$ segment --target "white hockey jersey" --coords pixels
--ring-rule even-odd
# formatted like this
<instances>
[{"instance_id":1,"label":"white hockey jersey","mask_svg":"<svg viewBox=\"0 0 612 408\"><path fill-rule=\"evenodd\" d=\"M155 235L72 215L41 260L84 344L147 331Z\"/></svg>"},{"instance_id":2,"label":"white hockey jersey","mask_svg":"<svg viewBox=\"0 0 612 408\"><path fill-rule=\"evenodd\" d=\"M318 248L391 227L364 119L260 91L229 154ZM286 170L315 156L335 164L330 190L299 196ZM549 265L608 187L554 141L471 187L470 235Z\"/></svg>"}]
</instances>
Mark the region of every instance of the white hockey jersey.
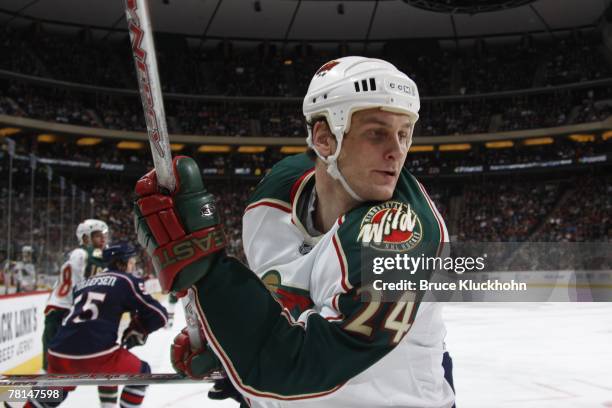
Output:
<instances>
[{"instance_id":1,"label":"white hockey jersey","mask_svg":"<svg viewBox=\"0 0 612 408\"><path fill-rule=\"evenodd\" d=\"M369 303L362 303L358 296L366 289L359 287L360 249L364 242L400 252L415 250L436 255L440 242L448 242L448 234L442 218L424 189L407 171L403 171L393 198L386 203L369 203L340 217L328 233L312 238L299 215L314 185L313 162L305 155L297 155L280 161L258 186L243 216L243 243L249 266L264 282L291 315L292 324L303 326L307 338L310 332L321 338L313 341L318 347L311 356L295 356L295 360L312 362L321 359L321 368L327 359L336 360L337 364L320 373L310 368L314 376L321 376L321 392L312 392L313 386L298 383L309 375L296 376L295 385L278 389L291 388L290 392L272 392L273 386L257 388L235 374L230 376L235 386L246 396L253 407L387 407L440 408L453 406L454 393L444 378L442 363L445 328L441 318L441 304L421 303L415 315L413 302L380 303L373 300ZM384 349L364 347L362 342L381 345ZM226 370L232 374L233 362L225 361ZM327 323L312 319L313 314L323 317ZM333 378L348 379L343 383L335 384ZM319 326L327 324L332 328L323 328L320 335ZM276 380L291 382L291 377ZM401 224L407 219L413 222ZM262 367L261 376L266 377ZM308 328L315 323L317 328Z\"/></svg>"},{"instance_id":2,"label":"white hockey jersey","mask_svg":"<svg viewBox=\"0 0 612 408\"><path fill-rule=\"evenodd\" d=\"M62 309L71 310L73 298L72 290L75 285L85 279L85 271L88 260L88 251L80 247L71 251L67 259L61 267L59 276L53 288L46 305L45 314L54 309Z\"/></svg>"}]
</instances>

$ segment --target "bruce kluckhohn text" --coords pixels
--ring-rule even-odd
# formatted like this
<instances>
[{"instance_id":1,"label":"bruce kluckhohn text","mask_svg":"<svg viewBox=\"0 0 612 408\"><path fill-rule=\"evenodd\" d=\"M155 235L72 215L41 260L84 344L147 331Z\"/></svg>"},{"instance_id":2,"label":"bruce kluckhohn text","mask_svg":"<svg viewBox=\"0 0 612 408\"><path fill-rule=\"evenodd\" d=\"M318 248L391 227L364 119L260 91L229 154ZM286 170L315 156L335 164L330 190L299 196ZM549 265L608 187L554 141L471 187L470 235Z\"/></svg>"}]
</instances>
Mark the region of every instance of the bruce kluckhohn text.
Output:
<instances>
[{"instance_id":1,"label":"bruce kluckhohn text","mask_svg":"<svg viewBox=\"0 0 612 408\"><path fill-rule=\"evenodd\" d=\"M454 282L431 282L425 279L416 281L402 280L395 282L385 282L382 280L374 280L372 285L374 290L381 291L446 291L450 292L455 291L527 291L527 284L524 282L516 282L514 279L506 282L501 282L497 280L475 281L469 279L465 279Z\"/></svg>"}]
</instances>

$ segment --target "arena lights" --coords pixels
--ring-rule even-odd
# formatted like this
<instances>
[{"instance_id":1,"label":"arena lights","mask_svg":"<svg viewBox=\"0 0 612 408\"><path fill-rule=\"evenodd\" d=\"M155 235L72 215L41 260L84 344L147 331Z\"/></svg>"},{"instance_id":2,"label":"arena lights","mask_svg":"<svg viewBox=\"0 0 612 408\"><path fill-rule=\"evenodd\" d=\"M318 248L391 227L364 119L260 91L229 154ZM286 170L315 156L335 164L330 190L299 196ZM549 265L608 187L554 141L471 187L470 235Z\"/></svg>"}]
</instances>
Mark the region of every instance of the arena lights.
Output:
<instances>
[{"instance_id":1,"label":"arena lights","mask_svg":"<svg viewBox=\"0 0 612 408\"><path fill-rule=\"evenodd\" d=\"M37 137L37 141L41 143L54 143L58 141L58 137L56 135L52 134L39 134Z\"/></svg>"},{"instance_id":2,"label":"arena lights","mask_svg":"<svg viewBox=\"0 0 612 408\"><path fill-rule=\"evenodd\" d=\"M21 132L21 129L17 128L7 127L8 128L4 128L0 129L0 137L5 137L13 135L18 133Z\"/></svg>"},{"instance_id":3,"label":"arena lights","mask_svg":"<svg viewBox=\"0 0 612 408\"><path fill-rule=\"evenodd\" d=\"M573 141L583 143L594 142L595 140L595 135L591 134L572 134L568 136L569 139Z\"/></svg>"},{"instance_id":4,"label":"arena lights","mask_svg":"<svg viewBox=\"0 0 612 408\"><path fill-rule=\"evenodd\" d=\"M252 154L261 153L265 152L267 148L266 146L240 146L237 151L240 153Z\"/></svg>"},{"instance_id":5,"label":"arena lights","mask_svg":"<svg viewBox=\"0 0 612 408\"><path fill-rule=\"evenodd\" d=\"M609 140L607 139L612 139L612 130L611 130L604 132L602 135L602 139L605 141Z\"/></svg>"},{"instance_id":6,"label":"arena lights","mask_svg":"<svg viewBox=\"0 0 612 408\"><path fill-rule=\"evenodd\" d=\"M181 151L185 146L185 144L175 143L171 143L170 146L171 151L176 152Z\"/></svg>"},{"instance_id":7,"label":"arena lights","mask_svg":"<svg viewBox=\"0 0 612 408\"><path fill-rule=\"evenodd\" d=\"M79 139L78 139L76 143L79 146L91 146L96 145L102 142L102 138L88 137L83 137Z\"/></svg>"},{"instance_id":8,"label":"arena lights","mask_svg":"<svg viewBox=\"0 0 612 408\"><path fill-rule=\"evenodd\" d=\"M282 146L280 149L280 153L285 154L292 154L303 153L307 151L307 147L305 146Z\"/></svg>"},{"instance_id":9,"label":"arena lights","mask_svg":"<svg viewBox=\"0 0 612 408\"><path fill-rule=\"evenodd\" d=\"M541 137L539 138L532 138L524 140L523 144L527 146L533 146L544 145L553 144L554 142L553 138L551 137Z\"/></svg>"},{"instance_id":10,"label":"arena lights","mask_svg":"<svg viewBox=\"0 0 612 408\"><path fill-rule=\"evenodd\" d=\"M509 148L514 146L514 142L509 140L504 140L506 141L499 141L487 142L486 141L485 146L490 149L496 149Z\"/></svg>"},{"instance_id":11,"label":"arena lights","mask_svg":"<svg viewBox=\"0 0 612 408\"><path fill-rule=\"evenodd\" d=\"M122 141L117 144L117 148L119 149L126 150L139 150L145 147L143 142L127 141Z\"/></svg>"},{"instance_id":12,"label":"arena lights","mask_svg":"<svg viewBox=\"0 0 612 408\"><path fill-rule=\"evenodd\" d=\"M202 145L198 148L198 152L203 153L229 153L231 150L231 146L227 145Z\"/></svg>"},{"instance_id":13,"label":"arena lights","mask_svg":"<svg viewBox=\"0 0 612 408\"><path fill-rule=\"evenodd\" d=\"M434 146L432 145L412 145L410 149L410 152L433 152L434 150Z\"/></svg>"},{"instance_id":14,"label":"arena lights","mask_svg":"<svg viewBox=\"0 0 612 408\"><path fill-rule=\"evenodd\" d=\"M471 144L467 143L462 143L464 144L445 144L439 145L439 151L466 151L471 149Z\"/></svg>"}]
</instances>

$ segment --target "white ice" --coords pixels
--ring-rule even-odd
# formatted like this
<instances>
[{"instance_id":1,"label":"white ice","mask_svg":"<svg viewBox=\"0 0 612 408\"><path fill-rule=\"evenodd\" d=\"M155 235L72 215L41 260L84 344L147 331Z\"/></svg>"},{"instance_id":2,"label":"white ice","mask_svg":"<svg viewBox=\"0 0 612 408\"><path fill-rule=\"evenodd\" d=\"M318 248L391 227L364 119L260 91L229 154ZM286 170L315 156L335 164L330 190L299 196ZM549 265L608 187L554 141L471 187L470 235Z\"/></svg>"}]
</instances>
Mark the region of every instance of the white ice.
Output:
<instances>
[{"instance_id":1,"label":"white ice","mask_svg":"<svg viewBox=\"0 0 612 408\"><path fill-rule=\"evenodd\" d=\"M458 408L554 408L579 408L612 407L612 303L466 303L446 305L444 313L448 331L447 345L454 361L454 375ZM213 408L238 406L233 400L218 402L207 399L208 384L150 386L142 407L190 407ZM145 346L132 349L138 356L149 362L154 372L173 372L169 360L169 346L174 336L185 324L181 308L177 306L174 327L153 333ZM98 399L96 387L79 387L61 407L78 408L96 406Z\"/></svg>"}]
</instances>

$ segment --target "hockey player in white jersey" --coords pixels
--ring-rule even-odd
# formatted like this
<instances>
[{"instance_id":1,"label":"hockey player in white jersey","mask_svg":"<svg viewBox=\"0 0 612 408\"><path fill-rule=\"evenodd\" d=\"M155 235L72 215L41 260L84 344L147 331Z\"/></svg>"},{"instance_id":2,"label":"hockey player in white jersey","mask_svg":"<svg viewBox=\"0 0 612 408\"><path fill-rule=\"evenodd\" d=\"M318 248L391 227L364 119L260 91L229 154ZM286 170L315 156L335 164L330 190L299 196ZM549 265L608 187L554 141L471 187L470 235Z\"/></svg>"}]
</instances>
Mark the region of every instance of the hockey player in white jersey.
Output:
<instances>
[{"instance_id":1,"label":"hockey player in white jersey","mask_svg":"<svg viewBox=\"0 0 612 408\"><path fill-rule=\"evenodd\" d=\"M102 271L104 264L102 260L102 251L107 243L109 231L108 225L103 221L96 219L86 219L76 228L76 235L79 246L68 253L66 261L61 266L59 276L47 302L44 312L45 316L43 336L43 369L47 370L47 351L48 345L55 335L60 326L62 321L72 307L74 286L88 277ZM99 387L102 403L112 400L117 400L115 387Z\"/></svg>"},{"instance_id":2,"label":"hockey player in white jersey","mask_svg":"<svg viewBox=\"0 0 612 408\"><path fill-rule=\"evenodd\" d=\"M104 221L93 219L88 219L77 225L76 234L79 246L67 254L67 259L61 267L59 276L50 295L45 308L45 329L43 335L43 356L47 355L46 345L53 337L66 313L71 309L73 300L72 291L74 285L85 279L87 272L101 269L103 265L101 259L101 250L105 247L108 236L108 226ZM46 359L43 357L43 366L46 370Z\"/></svg>"},{"instance_id":3,"label":"hockey player in white jersey","mask_svg":"<svg viewBox=\"0 0 612 408\"><path fill-rule=\"evenodd\" d=\"M361 296L372 291L362 279L362 251L366 248L381 254L405 253L416 256L436 256L449 237L444 222L421 184L403 166L411 142L420 104L415 82L386 61L359 57L344 57L325 64L314 74L302 107L308 124L310 154L295 155L279 162L259 184L249 202L243 220L243 240L249 268L224 253L225 240L212 196L205 191L198 166L191 158L179 157L173 160L178 189L170 196L159 191L154 170L137 182L136 226L140 243L151 253L163 289L183 294L189 287L195 291L198 315L208 346L195 352L189 348L189 337L185 329L174 341L171 354L175 369L196 379L215 367L215 355L248 405L259 407L380 407L447 408L453 405L454 393L442 370L444 330L439 304L420 302L413 292L406 291L398 301L380 302L373 296Z\"/></svg>"}]
</instances>

